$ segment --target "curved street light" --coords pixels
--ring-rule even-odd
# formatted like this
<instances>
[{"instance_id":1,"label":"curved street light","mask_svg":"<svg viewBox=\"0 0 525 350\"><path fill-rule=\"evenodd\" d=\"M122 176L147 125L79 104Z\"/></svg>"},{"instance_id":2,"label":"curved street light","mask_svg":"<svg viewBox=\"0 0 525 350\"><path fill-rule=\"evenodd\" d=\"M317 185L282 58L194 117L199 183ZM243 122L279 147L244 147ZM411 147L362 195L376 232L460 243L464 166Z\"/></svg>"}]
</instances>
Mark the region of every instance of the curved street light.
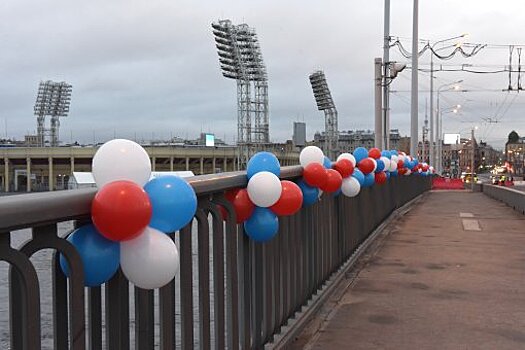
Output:
<instances>
[{"instance_id":1,"label":"curved street light","mask_svg":"<svg viewBox=\"0 0 525 350\"><path fill-rule=\"evenodd\" d=\"M437 138L437 155L439 157L433 166L437 167L438 173L441 173L442 169L442 141L443 143L442 136L443 138L442 131L442 114L440 110L440 93L446 91L460 91L460 85L463 81L462 79L451 83L444 84L438 87L437 92L437 112L438 112L436 120ZM434 149L433 147L431 150L431 156L433 155ZM432 135L431 139L430 146L432 143ZM434 156L435 161L436 160L436 156Z\"/></svg>"}]
</instances>

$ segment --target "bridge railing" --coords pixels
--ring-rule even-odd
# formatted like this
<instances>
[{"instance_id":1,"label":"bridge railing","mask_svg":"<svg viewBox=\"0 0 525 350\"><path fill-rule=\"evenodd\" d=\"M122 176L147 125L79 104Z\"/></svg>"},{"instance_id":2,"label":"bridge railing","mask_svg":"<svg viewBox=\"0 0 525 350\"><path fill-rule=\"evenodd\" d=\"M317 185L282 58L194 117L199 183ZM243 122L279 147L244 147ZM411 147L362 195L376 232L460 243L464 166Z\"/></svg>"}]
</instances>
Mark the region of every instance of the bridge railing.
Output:
<instances>
[{"instance_id":1,"label":"bridge railing","mask_svg":"<svg viewBox=\"0 0 525 350\"><path fill-rule=\"evenodd\" d=\"M79 255L58 228L61 223L73 221L76 226L89 222L91 201L96 192L92 189L28 194L0 198L0 259L10 263L9 284L9 333L0 345L14 349L41 349L44 340L51 341L54 349L154 349L194 349L259 349L275 340L304 308L335 271L346 262L367 236L396 209L430 188L429 178L416 176L392 178L385 185L363 188L358 196L353 198L324 194L318 203L303 209L293 216L280 218L280 231L273 240L264 244L253 243L243 232L242 225L236 225L234 209L224 197L224 190L247 186L245 172L234 172L221 174L198 176L188 179L198 196L198 209L193 221L178 232L170 233L180 250L180 272L172 282L157 290L145 290L132 286L120 271L111 280L100 287L92 288L83 287L83 269ZM41 289L42 277L37 275L34 261L29 258L44 249L52 249L49 289ZM48 297L51 302L52 324L44 335L41 321L41 307ZM283 167L281 173L281 179L295 180L301 175L301 167ZM71 276L68 280L60 270L59 253L65 254L70 264ZM31 230L30 238L19 247L13 247L11 240L25 230ZM217 205L225 206L228 216L224 222Z\"/></svg>"}]
</instances>

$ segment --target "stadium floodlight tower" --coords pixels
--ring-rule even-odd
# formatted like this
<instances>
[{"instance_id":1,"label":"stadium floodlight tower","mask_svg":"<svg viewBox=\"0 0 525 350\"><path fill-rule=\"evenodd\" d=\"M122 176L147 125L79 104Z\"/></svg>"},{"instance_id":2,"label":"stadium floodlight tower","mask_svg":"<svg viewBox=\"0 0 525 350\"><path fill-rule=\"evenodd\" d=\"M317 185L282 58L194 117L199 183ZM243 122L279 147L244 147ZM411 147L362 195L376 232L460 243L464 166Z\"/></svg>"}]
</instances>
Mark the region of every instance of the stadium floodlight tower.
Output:
<instances>
[{"instance_id":1,"label":"stadium floodlight tower","mask_svg":"<svg viewBox=\"0 0 525 350\"><path fill-rule=\"evenodd\" d=\"M39 146L45 146L46 135L49 135L49 145L55 147L59 145L59 129L60 123L59 118L68 116L71 97L72 85L65 82L54 82L49 80L47 81L41 81L39 85L36 102L34 108L34 113L37 117L37 134ZM51 124L49 129L45 129L45 117L49 115L51 119L50 122Z\"/></svg>"},{"instance_id":2,"label":"stadium floodlight tower","mask_svg":"<svg viewBox=\"0 0 525 350\"><path fill-rule=\"evenodd\" d=\"M334 160L336 158L339 149L338 144L339 135L338 130L338 114L335 106L323 71L317 71L312 73L309 77L318 109L323 111L325 115L325 142L323 151L330 159Z\"/></svg>"},{"instance_id":3,"label":"stadium floodlight tower","mask_svg":"<svg viewBox=\"0 0 525 350\"><path fill-rule=\"evenodd\" d=\"M254 29L245 24L233 25L231 21L227 19L212 23L222 76L237 80L238 128L237 143L239 152L238 159L238 164L240 168L245 166L251 154L269 142L268 89L267 74L257 36Z\"/></svg>"}]
</instances>

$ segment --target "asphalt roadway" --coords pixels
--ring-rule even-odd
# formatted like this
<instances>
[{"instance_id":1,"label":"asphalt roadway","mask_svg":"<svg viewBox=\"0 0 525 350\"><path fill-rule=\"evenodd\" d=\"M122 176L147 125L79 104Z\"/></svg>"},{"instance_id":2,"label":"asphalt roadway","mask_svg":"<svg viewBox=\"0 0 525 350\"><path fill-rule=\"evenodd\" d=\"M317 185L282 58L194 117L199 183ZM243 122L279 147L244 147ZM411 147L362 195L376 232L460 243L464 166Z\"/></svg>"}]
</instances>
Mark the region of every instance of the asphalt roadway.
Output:
<instances>
[{"instance_id":1,"label":"asphalt roadway","mask_svg":"<svg viewBox=\"0 0 525 350\"><path fill-rule=\"evenodd\" d=\"M525 349L525 217L503 204L478 193L467 191L432 191L424 196L405 216L390 228L390 233L378 241L361 263L361 268L351 272L339 286L340 290L323 308L321 312L294 344L293 349L452 349Z\"/></svg>"}]
</instances>

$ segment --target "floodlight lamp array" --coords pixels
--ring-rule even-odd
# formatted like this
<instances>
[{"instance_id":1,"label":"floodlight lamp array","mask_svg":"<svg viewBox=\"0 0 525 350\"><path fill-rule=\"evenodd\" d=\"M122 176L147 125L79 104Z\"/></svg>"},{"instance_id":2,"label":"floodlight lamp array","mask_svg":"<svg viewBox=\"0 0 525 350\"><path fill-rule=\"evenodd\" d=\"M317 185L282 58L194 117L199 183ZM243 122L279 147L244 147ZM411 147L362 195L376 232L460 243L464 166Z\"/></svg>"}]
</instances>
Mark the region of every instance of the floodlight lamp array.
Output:
<instances>
[{"instance_id":1,"label":"floodlight lamp array","mask_svg":"<svg viewBox=\"0 0 525 350\"><path fill-rule=\"evenodd\" d=\"M326 80L325 76L323 71L316 71L309 76L310 82L312 87L318 110L325 110L335 108L335 106L329 89Z\"/></svg>"},{"instance_id":2,"label":"floodlight lamp array","mask_svg":"<svg viewBox=\"0 0 525 350\"><path fill-rule=\"evenodd\" d=\"M70 103L71 99L72 85L65 82L54 82L49 80L44 82L40 82L38 90L36 102L34 108L34 114L38 116L45 116L47 115L57 117L66 117L69 112Z\"/></svg>"},{"instance_id":3,"label":"floodlight lamp array","mask_svg":"<svg viewBox=\"0 0 525 350\"><path fill-rule=\"evenodd\" d=\"M257 36L254 29L245 24L233 25L230 20L222 20L212 24L222 75L227 78L254 81L267 81L266 68L264 64Z\"/></svg>"}]
</instances>

